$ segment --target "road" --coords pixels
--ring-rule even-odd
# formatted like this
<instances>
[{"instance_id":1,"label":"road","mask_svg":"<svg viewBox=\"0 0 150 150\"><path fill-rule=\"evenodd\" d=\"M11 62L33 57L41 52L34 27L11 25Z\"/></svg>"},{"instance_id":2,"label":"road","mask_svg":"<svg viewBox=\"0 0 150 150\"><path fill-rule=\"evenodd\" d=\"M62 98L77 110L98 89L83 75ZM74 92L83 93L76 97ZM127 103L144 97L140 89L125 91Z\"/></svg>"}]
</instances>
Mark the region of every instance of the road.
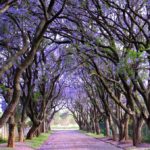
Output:
<instances>
[{"instance_id":1,"label":"road","mask_svg":"<svg viewBox=\"0 0 150 150\"><path fill-rule=\"evenodd\" d=\"M49 138L38 150L123 150L121 149L116 147L112 145L101 141L92 137L90 137L81 133L78 131L57 131L53 133Z\"/></svg>"}]
</instances>

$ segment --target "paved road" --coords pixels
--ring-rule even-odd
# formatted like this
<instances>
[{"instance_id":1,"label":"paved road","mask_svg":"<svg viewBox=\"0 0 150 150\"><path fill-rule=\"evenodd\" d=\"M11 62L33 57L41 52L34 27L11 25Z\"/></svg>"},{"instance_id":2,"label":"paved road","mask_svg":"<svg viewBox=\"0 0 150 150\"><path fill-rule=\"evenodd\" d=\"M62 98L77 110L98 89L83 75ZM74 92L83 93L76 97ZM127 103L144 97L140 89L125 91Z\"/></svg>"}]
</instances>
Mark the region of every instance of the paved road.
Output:
<instances>
[{"instance_id":1,"label":"paved road","mask_svg":"<svg viewBox=\"0 0 150 150\"><path fill-rule=\"evenodd\" d=\"M46 142L42 145L40 149L37 150L123 150L121 149L116 147L110 144L102 142L102 141L96 139L85 135L81 133L78 132L80 131L57 131L53 133Z\"/></svg>"}]
</instances>

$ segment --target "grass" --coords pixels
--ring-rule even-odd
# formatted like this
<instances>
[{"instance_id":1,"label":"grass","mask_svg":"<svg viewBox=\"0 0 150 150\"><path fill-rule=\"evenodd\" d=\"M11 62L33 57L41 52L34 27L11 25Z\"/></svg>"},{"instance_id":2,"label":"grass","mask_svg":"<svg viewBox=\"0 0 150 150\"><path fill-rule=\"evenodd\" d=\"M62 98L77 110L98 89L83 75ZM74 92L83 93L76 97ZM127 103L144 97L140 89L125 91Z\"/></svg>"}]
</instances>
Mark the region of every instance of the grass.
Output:
<instances>
[{"instance_id":1,"label":"grass","mask_svg":"<svg viewBox=\"0 0 150 150\"><path fill-rule=\"evenodd\" d=\"M67 126L69 127L61 126L52 126L52 128L51 126L52 130L79 130L79 127L77 126Z\"/></svg>"},{"instance_id":2,"label":"grass","mask_svg":"<svg viewBox=\"0 0 150 150\"><path fill-rule=\"evenodd\" d=\"M0 138L0 144L5 143L7 143L7 140L5 139Z\"/></svg>"},{"instance_id":3,"label":"grass","mask_svg":"<svg viewBox=\"0 0 150 150\"><path fill-rule=\"evenodd\" d=\"M0 147L0 150L14 150L14 148L2 147ZM0 137L0 144L7 143L7 140Z\"/></svg>"},{"instance_id":4,"label":"grass","mask_svg":"<svg viewBox=\"0 0 150 150\"><path fill-rule=\"evenodd\" d=\"M26 142L31 148L35 149L40 147L48 138L51 133L52 132L47 132L49 133L42 133L39 137L35 137L31 140L26 140Z\"/></svg>"},{"instance_id":5,"label":"grass","mask_svg":"<svg viewBox=\"0 0 150 150\"><path fill-rule=\"evenodd\" d=\"M96 138L101 138L105 136L102 134L97 135L96 133L93 133L80 130L80 132L89 136Z\"/></svg>"},{"instance_id":6,"label":"grass","mask_svg":"<svg viewBox=\"0 0 150 150\"><path fill-rule=\"evenodd\" d=\"M148 143L150 143L150 135L143 137L143 140L141 141Z\"/></svg>"}]
</instances>

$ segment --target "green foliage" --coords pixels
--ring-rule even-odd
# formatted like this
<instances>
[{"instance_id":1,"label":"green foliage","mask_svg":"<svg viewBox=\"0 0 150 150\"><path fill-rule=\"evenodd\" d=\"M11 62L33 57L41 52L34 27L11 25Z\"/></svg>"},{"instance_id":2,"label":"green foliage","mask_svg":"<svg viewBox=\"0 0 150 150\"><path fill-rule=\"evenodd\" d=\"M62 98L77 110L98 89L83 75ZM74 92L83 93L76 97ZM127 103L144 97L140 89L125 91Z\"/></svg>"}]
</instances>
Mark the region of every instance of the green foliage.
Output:
<instances>
[{"instance_id":1,"label":"green foliage","mask_svg":"<svg viewBox=\"0 0 150 150\"><path fill-rule=\"evenodd\" d=\"M141 46L140 44L139 49L141 52L145 51L145 48L142 44Z\"/></svg>"},{"instance_id":2,"label":"green foliage","mask_svg":"<svg viewBox=\"0 0 150 150\"><path fill-rule=\"evenodd\" d=\"M101 130L101 134L102 134L106 136L106 128L104 119L102 119L99 123L100 128Z\"/></svg>"},{"instance_id":3,"label":"green foliage","mask_svg":"<svg viewBox=\"0 0 150 150\"><path fill-rule=\"evenodd\" d=\"M26 140L27 144L33 148L35 149L40 147L48 138L51 133L50 131L47 133L42 133L39 137L35 137L31 140Z\"/></svg>"},{"instance_id":4,"label":"green foliage","mask_svg":"<svg viewBox=\"0 0 150 150\"><path fill-rule=\"evenodd\" d=\"M114 40L112 40L114 39L110 40L110 45L112 49L113 47L114 51L116 48L116 44Z\"/></svg>"},{"instance_id":5,"label":"green foliage","mask_svg":"<svg viewBox=\"0 0 150 150\"><path fill-rule=\"evenodd\" d=\"M94 70L92 70L90 74L91 76L94 75L98 75L96 71Z\"/></svg>"},{"instance_id":6,"label":"green foliage","mask_svg":"<svg viewBox=\"0 0 150 150\"><path fill-rule=\"evenodd\" d=\"M142 141L148 143L150 143L150 131L147 125L145 123L144 126L142 128Z\"/></svg>"},{"instance_id":7,"label":"green foliage","mask_svg":"<svg viewBox=\"0 0 150 150\"><path fill-rule=\"evenodd\" d=\"M79 49L79 44L73 44L73 48L74 47L77 49ZM73 49L72 48L72 50L73 50Z\"/></svg>"},{"instance_id":8,"label":"green foliage","mask_svg":"<svg viewBox=\"0 0 150 150\"><path fill-rule=\"evenodd\" d=\"M78 126L75 121L73 117L70 113L69 111L64 109L65 110L62 110L56 113L51 123L51 127L54 129L78 129Z\"/></svg>"},{"instance_id":9,"label":"green foliage","mask_svg":"<svg viewBox=\"0 0 150 150\"><path fill-rule=\"evenodd\" d=\"M0 89L4 92L8 91L9 87L8 89L5 85L1 84L0 85Z\"/></svg>"},{"instance_id":10,"label":"green foliage","mask_svg":"<svg viewBox=\"0 0 150 150\"><path fill-rule=\"evenodd\" d=\"M93 26L93 20L91 18L89 21L89 26Z\"/></svg>"},{"instance_id":11,"label":"green foliage","mask_svg":"<svg viewBox=\"0 0 150 150\"><path fill-rule=\"evenodd\" d=\"M118 65L117 72L119 73L128 74L128 76L133 76L135 72L134 68L135 70L134 65L135 67L138 60L138 64L140 61L141 63L142 57L143 52L139 52L129 49L131 50L127 50L128 52L125 57L121 59Z\"/></svg>"},{"instance_id":12,"label":"green foliage","mask_svg":"<svg viewBox=\"0 0 150 150\"><path fill-rule=\"evenodd\" d=\"M5 143L7 143L7 140L0 137L0 144Z\"/></svg>"},{"instance_id":13,"label":"green foliage","mask_svg":"<svg viewBox=\"0 0 150 150\"><path fill-rule=\"evenodd\" d=\"M110 8L111 7L109 2L105 1L107 2L104 2L106 6L106 8Z\"/></svg>"},{"instance_id":14,"label":"green foliage","mask_svg":"<svg viewBox=\"0 0 150 150\"><path fill-rule=\"evenodd\" d=\"M86 1L82 1L81 4L81 5L84 9L86 6Z\"/></svg>"},{"instance_id":15,"label":"green foliage","mask_svg":"<svg viewBox=\"0 0 150 150\"><path fill-rule=\"evenodd\" d=\"M52 130L79 130L79 127L76 125L66 126L62 126L58 125L60 126L51 126Z\"/></svg>"},{"instance_id":16,"label":"green foliage","mask_svg":"<svg viewBox=\"0 0 150 150\"><path fill-rule=\"evenodd\" d=\"M39 97L40 99L41 93L39 92L35 92L33 95L33 97L34 101L38 101Z\"/></svg>"},{"instance_id":17,"label":"green foliage","mask_svg":"<svg viewBox=\"0 0 150 150\"><path fill-rule=\"evenodd\" d=\"M150 143L150 135L145 136L143 138L143 142L145 142Z\"/></svg>"},{"instance_id":18,"label":"green foliage","mask_svg":"<svg viewBox=\"0 0 150 150\"><path fill-rule=\"evenodd\" d=\"M91 46L89 42L87 42L85 43L86 47L90 48Z\"/></svg>"},{"instance_id":19,"label":"green foliage","mask_svg":"<svg viewBox=\"0 0 150 150\"><path fill-rule=\"evenodd\" d=\"M140 58L143 52L139 52L132 50L131 49L128 53L127 58L132 58L130 59L135 60L136 58Z\"/></svg>"},{"instance_id":20,"label":"green foliage","mask_svg":"<svg viewBox=\"0 0 150 150\"><path fill-rule=\"evenodd\" d=\"M96 44L98 45L102 43L100 42L102 42L100 38L96 38Z\"/></svg>"}]
</instances>

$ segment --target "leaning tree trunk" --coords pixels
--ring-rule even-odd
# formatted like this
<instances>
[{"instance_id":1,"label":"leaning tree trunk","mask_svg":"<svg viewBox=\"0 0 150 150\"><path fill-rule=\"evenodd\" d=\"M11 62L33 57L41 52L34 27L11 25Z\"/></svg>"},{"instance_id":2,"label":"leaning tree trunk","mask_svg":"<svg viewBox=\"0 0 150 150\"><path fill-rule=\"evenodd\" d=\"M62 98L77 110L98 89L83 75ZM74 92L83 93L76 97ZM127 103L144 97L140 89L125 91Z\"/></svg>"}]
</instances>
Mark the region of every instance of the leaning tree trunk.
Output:
<instances>
[{"instance_id":1,"label":"leaning tree trunk","mask_svg":"<svg viewBox=\"0 0 150 150\"><path fill-rule=\"evenodd\" d=\"M127 114L126 113L124 117L125 117L121 122L120 120L119 134L119 141L128 140L128 127L129 119L129 115Z\"/></svg>"},{"instance_id":2,"label":"leaning tree trunk","mask_svg":"<svg viewBox=\"0 0 150 150\"><path fill-rule=\"evenodd\" d=\"M32 126L27 134L27 137L26 138L31 140L34 136L35 133L39 126L35 125L32 125Z\"/></svg>"},{"instance_id":3,"label":"leaning tree trunk","mask_svg":"<svg viewBox=\"0 0 150 150\"><path fill-rule=\"evenodd\" d=\"M42 131L42 127L40 125L35 132L36 137L39 137Z\"/></svg>"},{"instance_id":4,"label":"leaning tree trunk","mask_svg":"<svg viewBox=\"0 0 150 150\"><path fill-rule=\"evenodd\" d=\"M9 130L8 141L8 145L6 146L13 148L15 147L15 120L14 116L11 116L9 120Z\"/></svg>"},{"instance_id":5,"label":"leaning tree trunk","mask_svg":"<svg viewBox=\"0 0 150 150\"><path fill-rule=\"evenodd\" d=\"M133 145L136 146L137 146L141 143L142 139L142 131L141 133L142 129L143 125L144 125L144 121L142 117L138 117L134 116L133 119Z\"/></svg>"}]
</instances>

